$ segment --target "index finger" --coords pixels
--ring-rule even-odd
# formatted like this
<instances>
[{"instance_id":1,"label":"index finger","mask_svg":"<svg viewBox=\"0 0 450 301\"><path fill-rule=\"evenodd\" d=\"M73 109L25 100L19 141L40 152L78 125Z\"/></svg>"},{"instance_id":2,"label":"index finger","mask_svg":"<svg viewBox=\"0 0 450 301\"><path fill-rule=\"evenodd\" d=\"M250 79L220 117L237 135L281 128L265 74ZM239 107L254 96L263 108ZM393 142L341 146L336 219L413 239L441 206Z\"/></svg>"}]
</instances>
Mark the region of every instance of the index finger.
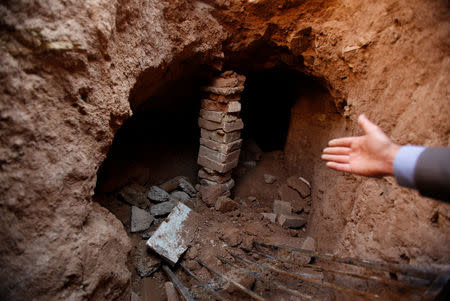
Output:
<instances>
[{"instance_id":1,"label":"index finger","mask_svg":"<svg viewBox=\"0 0 450 301\"><path fill-rule=\"evenodd\" d=\"M329 146L339 146L348 147L352 145L350 144L354 141L355 137L342 137L344 138L339 138L330 140L328 143Z\"/></svg>"}]
</instances>

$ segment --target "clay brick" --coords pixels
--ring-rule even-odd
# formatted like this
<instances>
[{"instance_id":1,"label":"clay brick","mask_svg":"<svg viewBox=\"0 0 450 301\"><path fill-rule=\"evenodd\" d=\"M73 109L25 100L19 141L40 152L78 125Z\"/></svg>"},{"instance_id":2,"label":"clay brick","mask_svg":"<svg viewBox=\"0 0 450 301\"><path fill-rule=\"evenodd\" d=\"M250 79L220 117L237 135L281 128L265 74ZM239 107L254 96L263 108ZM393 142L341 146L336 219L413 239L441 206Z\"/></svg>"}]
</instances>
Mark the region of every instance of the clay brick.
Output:
<instances>
[{"instance_id":1,"label":"clay brick","mask_svg":"<svg viewBox=\"0 0 450 301\"><path fill-rule=\"evenodd\" d=\"M281 214L290 215L292 211L292 208L290 203L279 200L274 200L273 207L273 212L276 214Z\"/></svg>"},{"instance_id":2,"label":"clay brick","mask_svg":"<svg viewBox=\"0 0 450 301\"><path fill-rule=\"evenodd\" d=\"M240 100L240 96L238 95L227 96L219 95L211 93L206 96L206 98L212 100L217 101L221 103L228 103L234 101L238 101Z\"/></svg>"},{"instance_id":3,"label":"clay brick","mask_svg":"<svg viewBox=\"0 0 450 301\"><path fill-rule=\"evenodd\" d=\"M205 179L214 182L221 184L219 183L224 183L230 179L231 179L231 171L226 173L216 173L218 172L209 173L205 171L205 168L201 168L198 173L199 178L201 179Z\"/></svg>"},{"instance_id":4,"label":"clay brick","mask_svg":"<svg viewBox=\"0 0 450 301\"><path fill-rule=\"evenodd\" d=\"M200 145L203 145L209 148L225 154L229 153L236 150L240 149L240 148L242 144L242 139L237 140L229 143L220 143L210 139L200 138Z\"/></svg>"},{"instance_id":5,"label":"clay brick","mask_svg":"<svg viewBox=\"0 0 450 301\"><path fill-rule=\"evenodd\" d=\"M233 200L226 196L219 196L215 204L215 209L223 213L235 210L238 208L238 204Z\"/></svg>"},{"instance_id":6,"label":"clay brick","mask_svg":"<svg viewBox=\"0 0 450 301\"><path fill-rule=\"evenodd\" d=\"M215 111L227 112L232 113L240 112L241 108L241 106L240 102L236 101L232 101L227 103L222 103L217 101L206 99L202 99L201 103L201 107L206 110Z\"/></svg>"},{"instance_id":7,"label":"clay brick","mask_svg":"<svg viewBox=\"0 0 450 301\"><path fill-rule=\"evenodd\" d=\"M238 162L238 158L233 161L226 163L222 163L212 160L205 156L200 156L199 154L198 158L197 163L202 166L209 168L221 173L225 173L237 166Z\"/></svg>"},{"instance_id":8,"label":"clay brick","mask_svg":"<svg viewBox=\"0 0 450 301\"><path fill-rule=\"evenodd\" d=\"M228 163L233 162L239 158L240 150L237 150L232 152L228 154L224 154L214 150L208 148L204 146L200 146L199 151L199 156L204 156L210 159L220 163Z\"/></svg>"},{"instance_id":9,"label":"clay brick","mask_svg":"<svg viewBox=\"0 0 450 301\"><path fill-rule=\"evenodd\" d=\"M230 87L234 87L239 86L239 80L237 77L223 78L222 77L214 79L210 86L214 87L223 88Z\"/></svg>"},{"instance_id":10,"label":"clay brick","mask_svg":"<svg viewBox=\"0 0 450 301\"><path fill-rule=\"evenodd\" d=\"M278 223L282 226L288 228L296 229L300 228L304 225L306 224L306 220L298 216L291 215L279 214L278 217Z\"/></svg>"},{"instance_id":11,"label":"clay brick","mask_svg":"<svg viewBox=\"0 0 450 301\"><path fill-rule=\"evenodd\" d=\"M211 121L219 123L226 122L230 122L238 119L237 115L233 113L229 113L218 111L212 111L201 109L200 112L200 116L205 119Z\"/></svg>"},{"instance_id":12,"label":"clay brick","mask_svg":"<svg viewBox=\"0 0 450 301\"><path fill-rule=\"evenodd\" d=\"M238 131L227 133L221 130L211 131L205 129L201 129L201 136L202 138L206 138L222 143L229 143L239 139L240 137L240 132Z\"/></svg>"},{"instance_id":13,"label":"clay brick","mask_svg":"<svg viewBox=\"0 0 450 301\"><path fill-rule=\"evenodd\" d=\"M239 130L243 128L243 123L241 119L238 119L234 121L229 122L225 122L219 123L208 120L205 119L200 117L198 120L198 123L199 127L208 130L217 130L221 129L225 132L231 132Z\"/></svg>"},{"instance_id":14,"label":"clay brick","mask_svg":"<svg viewBox=\"0 0 450 301\"><path fill-rule=\"evenodd\" d=\"M227 189L227 187L233 187L234 183L233 179L230 179L227 183L223 184L203 185L199 185L199 190L201 198L206 204L210 206L214 206L217 199L221 196L229 196L230 194L230 189Z\"/></svg>"},{"instance_id":15,"label":"clay brick","mask_svg":"<svg viewBox=\"0 0 450 301\"><path fill-rule=\"evenodd\" d=\"M204 179L203 182L204 184L202 185L212 186L216 186L220 187L221 192L224 192L229 191L234 187L235 183L233 179L231 179L226 182L221 184L215 183L215 182Z\"/></svg>"}]
</instances>

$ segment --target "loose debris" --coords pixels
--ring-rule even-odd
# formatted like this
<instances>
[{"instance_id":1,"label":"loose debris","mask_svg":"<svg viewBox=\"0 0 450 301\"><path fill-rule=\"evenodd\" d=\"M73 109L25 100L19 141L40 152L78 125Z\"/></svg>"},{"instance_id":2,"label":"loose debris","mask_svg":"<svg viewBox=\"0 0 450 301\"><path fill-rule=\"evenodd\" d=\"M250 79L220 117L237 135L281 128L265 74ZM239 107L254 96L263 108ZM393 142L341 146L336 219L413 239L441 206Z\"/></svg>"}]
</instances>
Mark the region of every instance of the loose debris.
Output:
<instances>
[{"instance_id":1,"label":"loose debris","mask_svg":"<svg viewBox=\"0 0 450 301\"><path fill-rule=\"evenodd\" d=\"M131 224L130 231L133 232L137 232L145 230L149 228L154 220L154 217L147 211L137 207L133 206L132 205L131 212Z\"/></svg>"}]
</instances>

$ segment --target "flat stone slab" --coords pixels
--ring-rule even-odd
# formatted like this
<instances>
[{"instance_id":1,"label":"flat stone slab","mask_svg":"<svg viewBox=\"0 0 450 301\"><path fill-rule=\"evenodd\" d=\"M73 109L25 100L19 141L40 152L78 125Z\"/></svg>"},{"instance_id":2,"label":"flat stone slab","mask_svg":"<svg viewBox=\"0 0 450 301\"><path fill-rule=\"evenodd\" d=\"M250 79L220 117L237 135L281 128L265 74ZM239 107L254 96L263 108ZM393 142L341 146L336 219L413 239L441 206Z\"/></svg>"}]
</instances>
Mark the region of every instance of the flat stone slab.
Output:
<instances>
[{"instance_id":1,"label":"flat stone slab","mask_svg":"<svg viewBox=\"0 0 450 301\"><path fill-rule=\"evenodd\" d=\"M165 221L161 223L159 227L147 242L147 246L157 253L172 265L175 265L178 261L181 255L186 251L194 236L197 229L200 218L198 214L182 203L178 203L178 205L174 207L172 211Z\"/></svg>"},{"instance_id":2,"label":"flat stone slab","mask_svg":"<svg viewBox=\"0 0 450 301\"><path fill-rule=\"evenodd\" d=\"M279 214L277 219L279 224L284 227L289 228L296 229L300 228L306 224L306 220L300 217L301 216L289 215Z\"/></svg>"},{"instance_id":3,"label":"flat stone slab","mask_svg":"<svg viewBox=\"0 0 450 301\"><path fill-rule=\"evenodd\" d=\"M169 194L164 190L156 186L152 186L149 190L147 194L148 199L149 199L155 202L164 202L169 200Z\"/></svg>"},{"instance_id":4,"label":"flat stone slab","mask_svg":"<svg viewBox=\"0 0 450 301\"><path fill-rule=\"evenodd\" d=\"M186 192L182 191L175 191L170 194L171 199L173 199L181 202L185 202L189 200L190 198L190 197Z\"/></svg>"},{"instance_id":5,"label":"flat stone slab","mask_svg":"<svg viewBox=\"0 0 450 301\"><path fill-rule=\"evenodd\" d=\"M179 202L175 200L171 200L171 201L164 202L154 205L150 208L150 213L155 217L159 217L164 216L169 214L176 205Z\"/></svg>"},{"instance_id":6,"label":"flat stone slab","mask_svg":"<svg viewBox=\"0 0 450 301\"><path fill-rule=\"evenodd\" d=\"M145 230L149 228L154 220L153 216L146 210L144 210L135 206L132 206L131 211L131 227L130 231L133 232L137 232Z\"/></svg>"}]
</instances>

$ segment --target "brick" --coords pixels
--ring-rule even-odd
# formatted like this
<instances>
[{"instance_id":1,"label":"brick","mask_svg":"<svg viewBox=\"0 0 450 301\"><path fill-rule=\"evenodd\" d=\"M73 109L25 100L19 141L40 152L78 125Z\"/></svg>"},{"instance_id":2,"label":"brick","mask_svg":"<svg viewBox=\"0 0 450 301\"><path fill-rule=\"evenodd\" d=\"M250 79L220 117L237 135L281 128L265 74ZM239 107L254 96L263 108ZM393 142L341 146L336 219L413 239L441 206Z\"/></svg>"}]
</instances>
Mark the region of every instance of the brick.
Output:
<instances>
[{"instance_id":1,"label":"brick","mask_svg":"<svg viewBox=\"0 0 450 301\"><path fill-rule=\"evenodd\" d=\"M235 210L238 208L238 204L233 200L226 196L219 196L215 204L215 209L223 213Z\"/></svg>"},{"instance_id":2,"label":"brick","mask_svg":"<svg viewBox=\"0 0 450 301\"><path fill-rule=\"evenodd\" d=\"M274 200L273 207L273 213L277 214L281 214L290 215L292 211L291 203L279 200Z\"/></svg>"},{"instance_id":3,"label":"brick","mask_svg":"<svg viewBox=\"0 0 450 301\"><path fill-rule=\"evenodd\" d=\"M308 182L304 179L301 177L292 176L287 179L287 185L292 188L296 190L300 194L302 198L305 198L311 194L311 189Z\"/></svg>"},{"instance_id":4,"label":"brick","mask_svg":"<svg viewBox=\"0 0 450 301\"><path fill-rule=\"evenodd\" d=\"M214 87L223 88L230 87L234 87L239 86L239 79L236 77L224 78L220 77L213 80L210 86Z\"/></svg>"},{"instance_id":5,"label":"brick","mask_svg":"<svg viewBox=\"0 0 450 301\"><path fill-rule=\"evenodd\" d=\"M238 119L237 115L233 113L229 113L218 111L212 111L201 109L200 112L200 116L205 119L208 120L219 123L226 122L230 122Z\"/></svg>"},{"instance_id":6,"label":"brick","mask_svg":"<svg viewBox=\"0 0 450 301\"><path fill-rule=\"evenodd\" d=\"M227 96L219 95L211 93L206 96L206 98L212 100L222 103L228 103L234 101L238 101L240 100L240 96L238 95Z\"/></svg>"},{"instance_id":7,"label":"brick","mask_svg":"<svg viewBox=\"0 0 450 301\"><path fill-rule=\"evenodd\" d=\"M238 165L238 158L233 161L226 163L221 163L213 160L205 156L203 156L199 155L198 158L197 163L202 166L209 168L221 173L225 173L229 171Z\"/></svg>"},{"instance_id":8,"label":"brick","mask_svg":"<svg viewBox=\"0 0 450 301\"><path fill-rule=\"evenodd\" d=\"M203 90L207 92L210 92L216 94L225 96L234 95L240 93L244 90L244 86L242 84L241 86L233 87L218 87L212 86L204 87Z\"/></svg>"},{"instance_id":9,"label":"brick","mask_svg":"<svg viewBox=\"0 0 450 301\"><path fill-rule=\"evenodd\" d=\"M213 186L219 186L222 192L230 191L233 187L234 187L235 183L233 179L231 179L226 182L221 184L216 183L212 181L206 180L204 180L204 185Z\"/></svg>"},{"instance_id":10,"label":"brick","mask_svg":"<svg viewBox=\"0 0 450 301\"><path fill-rule=\"evenodd\" d=\"M220 143L210 139L200 138L200 145L203 145L209 148L225 154L229 153L236 150L240 149L240 148L242 144L242 139L236 140L232 142L228 143Z\"/></svg>"},{"instance_id":11,"label":"brick","mask_svg":"<svg viewBox=\"0 0 450 301\"><path fill-rule=\"evenodd\" d=\"M231 171L226 173L216 173L218 172L209 173L205 171L205 168L201 168L198 173L198 175L200 179L204 179L218 183L224 183L230 179L231 179Z\"/></svg>"},{"instance_id":12,"label":"brick","mask_svg":"<svg viewBox=\"0 0 450 301\"><path fill-rule=\"evenodd\" d=\"M234 186L234 182L231 178L226 184L201 185L200 184L198 189L200 193L201 198L206 204L210 206L214 206L219 196L229 196L230 194L230 189L227 189L227 187ZM233 185L230 184L232 183Z\"/></svg>"},{"instance_id":13,"label":"brick","mask_svg":"<svg viewBox=\"0 0 450 301\"><path fill-rule=\"evenodd\" d=\"M198 123L199 127L204 129L211 130L217 130L221 129L225 132L231 132L235 131L240 130L243 128L243 123L241 119L238 119L234 121L229 122L225 122L219 123L208 120L205 119L200 117L198 120Z\"/></svg>"},{"instance_id":14,"label":"brick","mask_svg":"<svg viewBox=\"0 0 450 301\"><path fill-rule=\"evenodd\" d=\"M266 219L272 222L273 223L275 223L276 222L277 214L273 213L262 213L264 219Z\"/></svg>"},{"instance_id":15,"label":"brick","mask_svg":"<svg viewBox=\"0 0 450 301\"><path fill-rule=\"evenodd\" d=\"M210 159L220 163L228 163L233 162L239 158L240 150L241 149L232 152L228 154L224 154L220 152L210 149L204 146L200 146L199 151L199 156L204 156Z\"/></svg>"},{"instance_id":16,"label":"brick","mask_svg":"<svg viewBox=\"0 0 450 301\"><path fill-rule=\"evenodd\" d=\"M217 101L206 99L202 99L201 103L201 107L206 110L215 111L234 113L240 112L241 108L241 106L240 102L236 101L231 101L227 103L222 103Z\"/></svg>"},{"instance_id":17,"label":"brick","mask_svg":"<svg viewBox=\"0 0 450 301\"><path fill-rule=\"evenodd\" d=\"M238 119L230 122L226 122L222 123L222 128L224 132L231 132L240 130L244 128L244 125L242 119Z\"/></svg>"},{"instance_id":18,"label":"brick","mask_svg":"<svg viewBox=\"0 0 450 301\"><path fill-rule=\"evenodd\" d=\"M279 214L277 219L279 224L284 227L289 228L296 229L300 228L306 224L306 220L298 216L291 215Z\"/></svg>"},{"instance_id":19,"label":"brick","mask_svg":"<svg viewBox=\"0 0 450 301\"><path fill-rule=\"evenodd\" d=\"M205 129L201 129L201 136L202 138L206 138L222 143L229 143L239 139L240 137L240 132L238 131L227 133L221 130L211 131Z\"/></svg>"}]
</instances>

